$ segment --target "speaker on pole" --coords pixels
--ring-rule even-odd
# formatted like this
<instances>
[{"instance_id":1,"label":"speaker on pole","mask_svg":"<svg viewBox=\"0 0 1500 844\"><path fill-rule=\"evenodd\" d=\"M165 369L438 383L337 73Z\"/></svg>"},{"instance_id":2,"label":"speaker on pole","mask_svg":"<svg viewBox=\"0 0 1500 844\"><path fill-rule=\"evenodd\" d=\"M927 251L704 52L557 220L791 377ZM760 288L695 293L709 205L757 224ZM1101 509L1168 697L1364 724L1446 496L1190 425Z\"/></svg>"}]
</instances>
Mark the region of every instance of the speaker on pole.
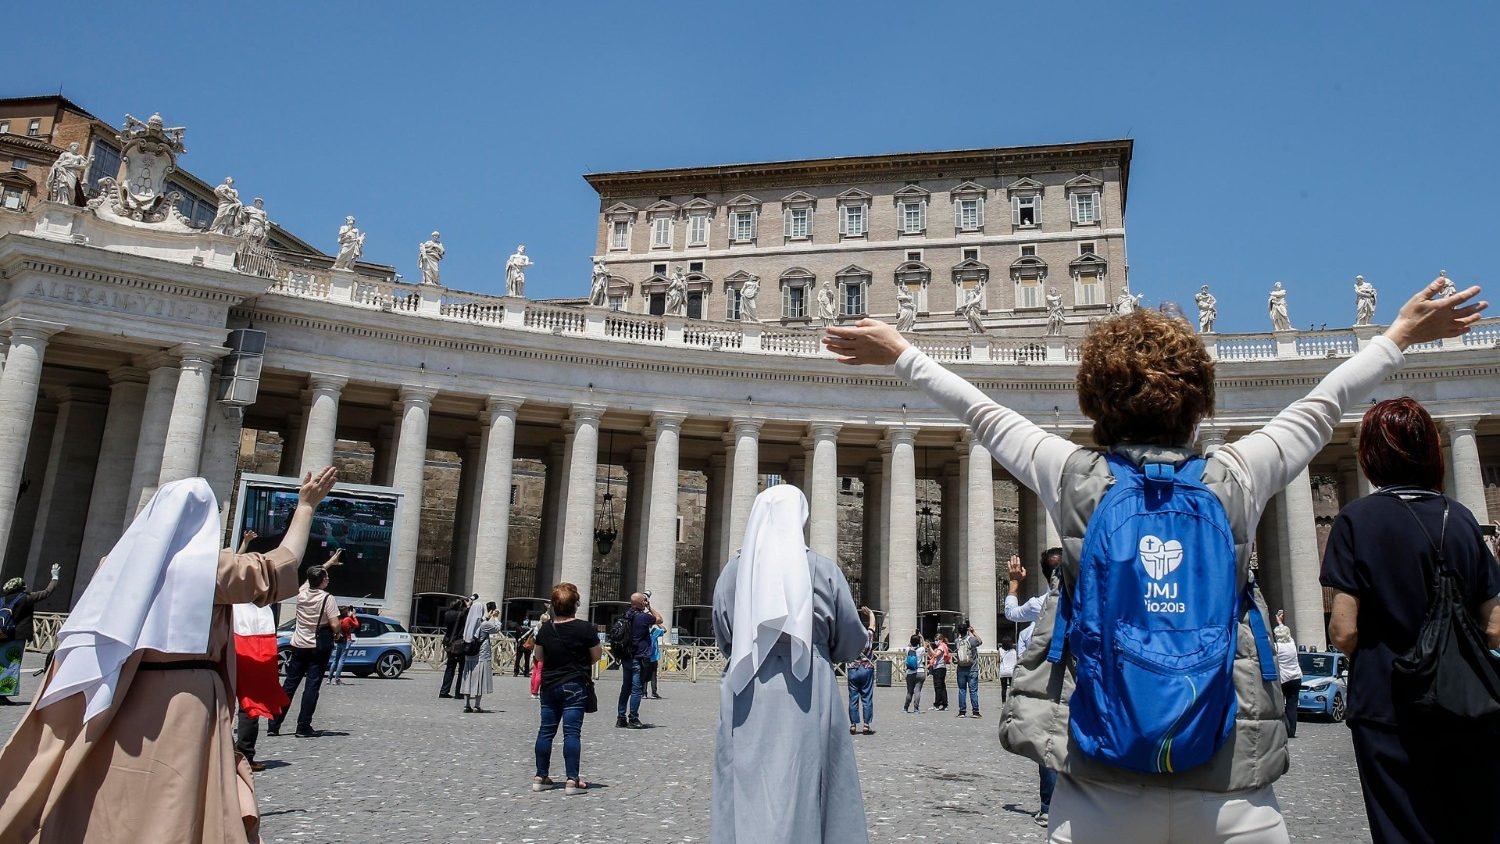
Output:
<instances>
[{"instance_id":1,"label":"speaker on pole","mask_svg":"<svg viewBox=\"0 0 1500 844\"><path fill-rule=\"evenodd\" d=\"M221 361L218 402L235 407L246 407L255 404L261 374L266 342L266 332L253 329L236 329L230 331L226 344L231 352Z\"/></svg>"}]
</instances>

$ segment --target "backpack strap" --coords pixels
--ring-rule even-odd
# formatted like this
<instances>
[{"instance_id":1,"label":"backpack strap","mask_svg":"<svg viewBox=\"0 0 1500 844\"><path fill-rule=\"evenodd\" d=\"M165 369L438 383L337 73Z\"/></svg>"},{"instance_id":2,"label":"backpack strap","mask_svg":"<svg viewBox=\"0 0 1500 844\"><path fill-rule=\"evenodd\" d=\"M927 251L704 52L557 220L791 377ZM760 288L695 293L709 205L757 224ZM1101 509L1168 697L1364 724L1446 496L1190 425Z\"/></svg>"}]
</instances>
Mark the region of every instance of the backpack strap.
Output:
<instances>
[{"instance_id":1,"label":"backpack strap","mask_svg":"<svg viewBox=\"0 0 1500 844\"><path fill-rule=\"evenodd\" d=\"M1256 647L1262 680L1276 681L1279 675L1274 657L1274 650L1271 644L1264 617L1254 599L1254 582L1251 580L1246 583L1242 596L1242 600L1247 612Z\"/></svg>"},{"instance_id":2,"label":"backpack strap","mask_svg":"<svg viewBox=\"0 0 1500 844\"><path fill-rule=\"evenodd\" d=\"M1073 611L1071 595L1071 589L1059 589L1058 602L1047 661L1054 664L1060 663L1063 657Z\"/></svg>"}]
</instances>

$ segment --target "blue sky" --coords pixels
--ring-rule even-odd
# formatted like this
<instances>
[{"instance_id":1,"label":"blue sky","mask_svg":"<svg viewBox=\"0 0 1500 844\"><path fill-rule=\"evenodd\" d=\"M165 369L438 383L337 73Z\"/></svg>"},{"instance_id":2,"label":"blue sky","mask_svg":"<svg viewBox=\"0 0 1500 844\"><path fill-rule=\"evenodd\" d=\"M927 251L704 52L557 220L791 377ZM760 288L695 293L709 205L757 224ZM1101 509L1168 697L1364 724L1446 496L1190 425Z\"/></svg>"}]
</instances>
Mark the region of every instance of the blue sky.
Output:
<instances>
[{"instance_id":1,"label":"blue sky","mask_svg":"<svg viewBox=\"0 0 1500 844\"><path fill-rule=\"evenodd\" d=\"M159 110L170 125L187 125L185 167L213 183L232 174L246 196L263 195L272 218L328 251L344 214L354 213L368 235L366 255L414 278L416 245L437 228L449 245L443 280L462 289L499 292L504 258L522 241L537 263L528 277L529 295L585 295L598 201L581 174L606 170L1132 137L1136 143L1127 216L1132 285L1152 302L1188 302L1200 283L1210 283L1220 300L1220 331L1266 330L1265 293L1276 279L1287 283L1295 325L1352 323L1352 277L1360 272L1382 288L1381 321L1441 267L1463 285L1491 276L1498 221L1494 164L1500 145L1500 11L1485 3L856 3L642 3L366 3L158 4L64 4L48 9L48 32L70 36L11 42L0 95L62 92L108 121Z\"/></svg>"}]
</instances>

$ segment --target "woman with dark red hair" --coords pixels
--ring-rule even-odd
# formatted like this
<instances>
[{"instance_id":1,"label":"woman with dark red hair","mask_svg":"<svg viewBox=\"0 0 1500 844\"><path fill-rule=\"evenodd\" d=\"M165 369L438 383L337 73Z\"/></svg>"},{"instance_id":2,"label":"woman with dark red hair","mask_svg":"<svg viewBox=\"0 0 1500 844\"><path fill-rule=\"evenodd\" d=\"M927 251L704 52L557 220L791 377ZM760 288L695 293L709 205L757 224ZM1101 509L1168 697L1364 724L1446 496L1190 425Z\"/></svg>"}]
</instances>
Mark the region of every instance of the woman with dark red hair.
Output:
<instances>
[{"instance_id":1,"label":"woman with dark red hair","mask_svg":"<svg viewBox=\"0 0 1500 844\"><path fill-rule=\"evenodd\" d=\"M1500 841L1500 737L1481 729L1445 730L1430 721L1413 717L1393 688L1393 663L1414 646L1427 611L1429 572L1440 561L1460 579L1464 600L1493 648L1500 646L1500 571L1470 510L1442 493L1444 466L1439 430L1420 403L1405 397L1375 403L1363 417L1358 450L1359 464L1377 491L1351 503L1339 513L1328 539L1320 582L1335 590L1329 632L1332 643L1352 658L1347 711L1372 836L1375 842Z\"/></svg>"}]
</instances>

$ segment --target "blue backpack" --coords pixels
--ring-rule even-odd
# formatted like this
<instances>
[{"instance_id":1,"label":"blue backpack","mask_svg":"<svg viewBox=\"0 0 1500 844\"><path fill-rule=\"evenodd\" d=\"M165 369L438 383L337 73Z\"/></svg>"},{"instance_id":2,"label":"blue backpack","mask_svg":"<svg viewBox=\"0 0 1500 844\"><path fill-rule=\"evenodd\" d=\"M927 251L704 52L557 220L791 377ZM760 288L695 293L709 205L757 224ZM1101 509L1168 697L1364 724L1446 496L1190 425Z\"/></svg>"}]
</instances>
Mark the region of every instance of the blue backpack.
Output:
<instances>
[{"instance_id":1,"label":"blue backpack","mask_svg":"<svg viewBox=\"0 0 1500 844\"><path fill-rule=\"evenodd\" d=\"M1234 538L1221 500L1201 482L1206 460L1194 456L1180 465L1149 463L1142 468L1114 453L1106 456L1115 482L1099 502L1086 528L1076 583L1061 593L1048 661L1058 664L1066 646L1076 661L1074 690L1069 703L1071 736L1085 755L1106 764L1146 773L1179 772L1208 762L1232 732L1238 704L1233 675L1240 616L1248 611L1264 680L1278 677L1263 618L1254 603L1252 583L1238 588Z\"/></svg>"}]
</instances>

